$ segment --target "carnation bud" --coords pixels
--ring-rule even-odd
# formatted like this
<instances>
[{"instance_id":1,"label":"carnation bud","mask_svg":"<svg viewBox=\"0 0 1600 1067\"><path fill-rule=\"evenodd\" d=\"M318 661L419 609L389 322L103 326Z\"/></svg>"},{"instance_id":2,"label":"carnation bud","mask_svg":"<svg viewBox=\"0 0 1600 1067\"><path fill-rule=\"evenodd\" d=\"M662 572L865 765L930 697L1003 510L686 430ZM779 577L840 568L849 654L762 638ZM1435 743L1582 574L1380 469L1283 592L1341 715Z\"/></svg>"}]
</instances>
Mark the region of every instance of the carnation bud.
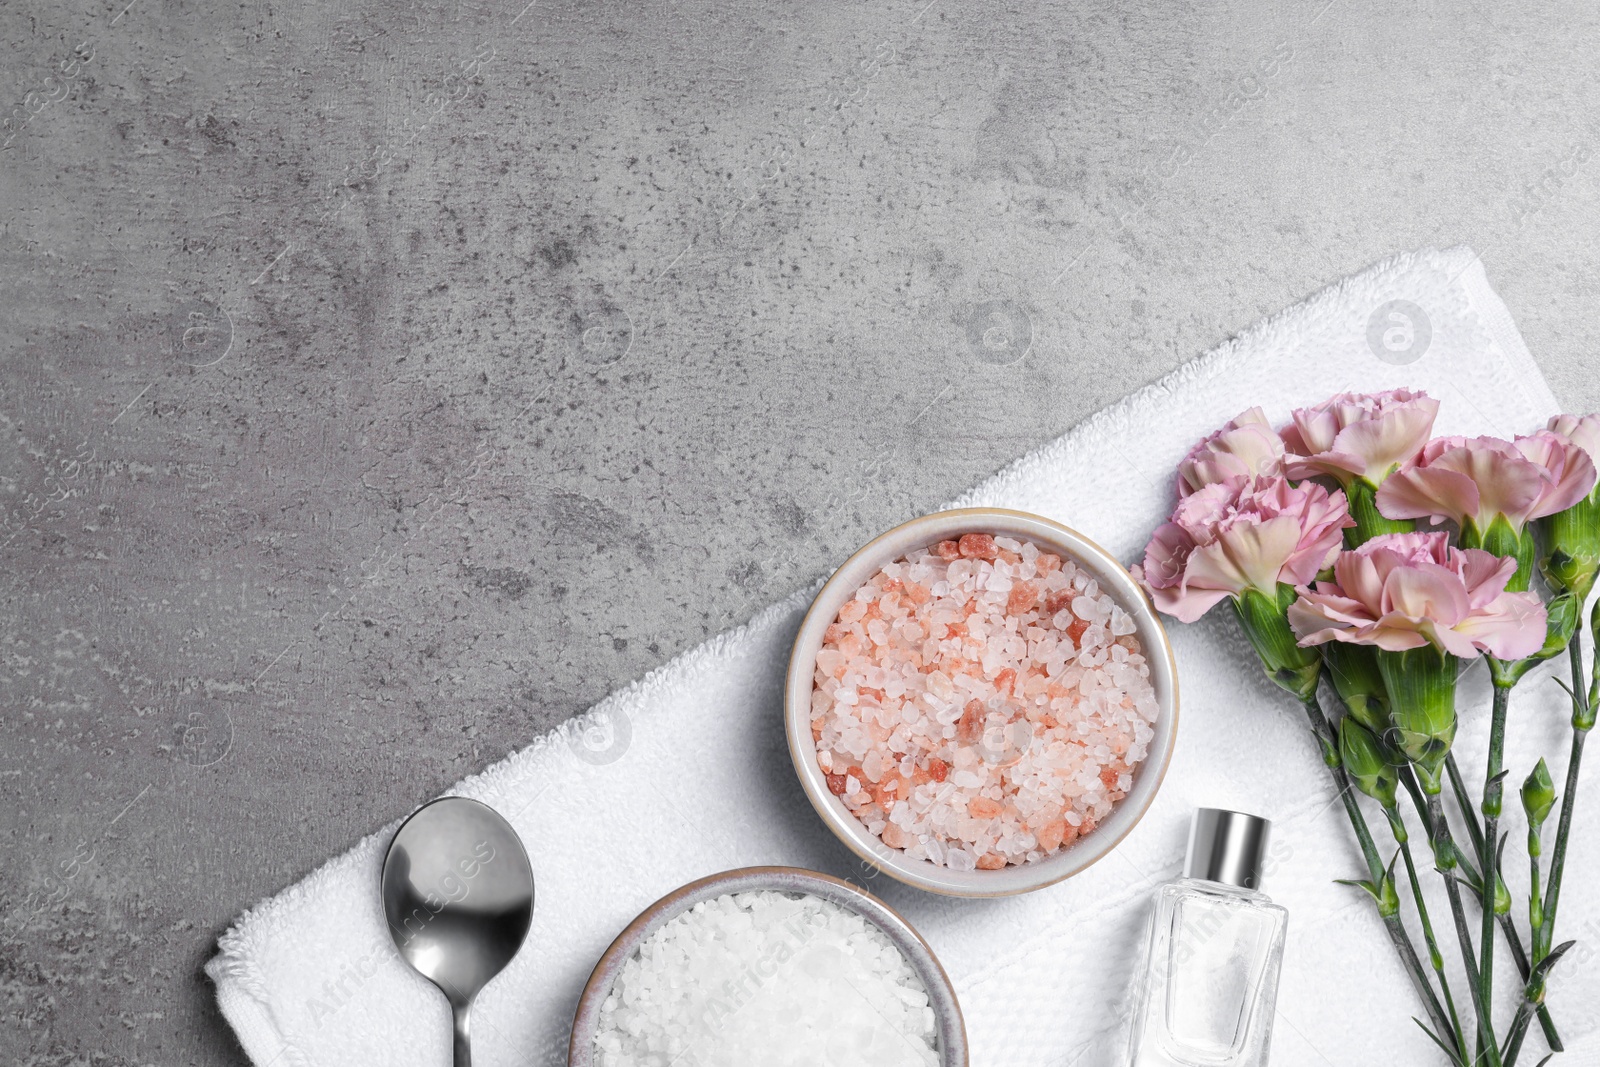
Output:
<instances>
[{"instance_id":1,"label":"carnation bud","mask_svg":"<svg viewBox=\"0 0 1600 1067\"><path fill-rule=\"evenodd\" d=\"M1555 800L1554 786L1545 761L1542 757L1538 762L1521 787L1521 799L1530 827L1541 826L1548 817Z\"/></svg>"},{"instance_id":2,"label":"carnation bud","mask_svg":"<svg viewBox=\"0 0 1600 1067\"><path fill-rule=\"evenodd\" d=\"M1579 602L1585 601L1600 569L1600 486L1592 486L1587 495L1566 509L1539 519L1537 525L1543 539L1545 553L1540 562L1547 581L1556 591L1572 593ZM1550 435L1583 453L1593 463L1600 454L1600 419L1593 415L1560 414L1547 423ZM1564 456L1563 472L1571 457Z\"/></svg>"},{"instance_id":3,"label":"carnation bud","mask_svg":"<svg viewBox=\"0 0 1600 1067\"><path fill-rule=\"evenodd\" d=\"M1390 713L1396 746L1416 768L1421 785L1428 795L1437 795L1442 789L1442 772L1455 736L1457 723L1454 700L1458 659L1431 646L1401 651L1378 650L1377 660L1390 700Z\"/></svg>"},{"instance_id":4,"label":"carnation bud","mask_svg":"<svg viewBox=\"0 0 1600 1067\"><path fill-rule=\"evenodd\" d=\"M1257 590L1247 589L1233 600L1237 615L1269 678L1303 702L1314 698L1322 664L1321 655L1314 649L1301 647L1286 618L1287 607L1295 601L1297 594L1293 586L1280 582L1276 599Z\"/></svg>"},{"instance_id":5,"label":"carnation bud","mask_svg":"<svg viewBox=\"0 0 1600 1067\"><path fill-rule=\"evenodd\" d=\"M1600 489L1566 510L1538 521L1537 525L1543 537L1545 552L1539 563L1547 580L1555 590L1572 593L1579 601L1585 600L1600 570L1600 498Z\"/></svg>"},{"instance_id":6,"label":"carnation bud","mask_svg":"<svg viewBox=\"0 0 1600 1067\"><path fill-rule=\"evenodd\" d=\"M1387 695L1377 666L1376 647L1337 641L1331 641L1319 646L1330 682L1352 716L1375 735L1382 737L1390 727Z\"/></svg>"},{"instance_id":7,"label":"carnation bud","mask_svg":"<svg viewBox=\"0 0 1600 1067\"><path fill-rule=\"evenodd\" d=\"M1360 791L1377 801L1387 811L1395 807L1398 773L1392 764L1389 750L1371 731L1352 717L1347 716L1340 724L1339 733L1340 753L1344 767Z\"/></svg>"}]
</instances>

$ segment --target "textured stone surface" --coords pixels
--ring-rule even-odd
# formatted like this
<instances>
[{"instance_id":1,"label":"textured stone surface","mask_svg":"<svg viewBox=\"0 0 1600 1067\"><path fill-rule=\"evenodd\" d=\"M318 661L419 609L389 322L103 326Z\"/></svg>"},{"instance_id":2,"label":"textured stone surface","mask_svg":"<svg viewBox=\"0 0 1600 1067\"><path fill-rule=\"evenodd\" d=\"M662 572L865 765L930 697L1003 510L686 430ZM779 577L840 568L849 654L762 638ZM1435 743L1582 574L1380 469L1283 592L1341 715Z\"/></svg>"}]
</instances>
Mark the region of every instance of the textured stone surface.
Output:
<instances>
[{"instance_id":1,"label":"textured stone surface","mask_svg":"<svg viewBox=\"0 0 1600 1067\"><path fill-rule=\"evenodd\" d=\"M1564 403L1597 407L1595 307L1596 10L1575 2L1543 16L1494 4L1184 3L1144 17L1112 4L621 2L198 5L180 0L21 2L0 9L0 445L0 1057L16 1064L241 1064L199 968L232 915L457 778L817 575L873 533L938 502L1103 405L1325 283L1399 249L1467 242L1477 247Z\"/></svg>"}]
</instances>

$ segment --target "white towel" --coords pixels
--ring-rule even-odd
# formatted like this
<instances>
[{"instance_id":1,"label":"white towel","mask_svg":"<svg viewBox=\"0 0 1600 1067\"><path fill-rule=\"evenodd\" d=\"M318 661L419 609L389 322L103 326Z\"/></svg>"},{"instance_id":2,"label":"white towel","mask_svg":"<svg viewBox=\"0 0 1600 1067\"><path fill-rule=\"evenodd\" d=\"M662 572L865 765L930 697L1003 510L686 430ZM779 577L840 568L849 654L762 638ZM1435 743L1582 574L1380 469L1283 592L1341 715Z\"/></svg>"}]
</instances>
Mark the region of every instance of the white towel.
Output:
<instances>
[{"instance_id":1,"label":"white towel","mask_svg":"<svg viewBox=\"0 0 1600 1067\"><path fill-rule=\"evenodd\" d=\"M1297 706L1267 683L1225 609L1193 626L1172 625L1184 698L1176 754L1154 807L1112 856L1063 884L1022 897L977 902L930 896L865 871L824 830L798 787L781 731L781 691L790 641L810 596L797 595L654 672L579 718L450 791L487 802L509 818L525 842L538 882L536 914L522 954L481 994L472 1020L478 1067L560 1065L577 996L598 956L635 913L678 885L726 868L783 863L844 875L878 893L922 931L955 982L977 1067L1119 1064L1140 933L1154 886L1178 873L1191 809L1206 804L1263 813L1276 823L1266 890L1291 913L1272 1058L1282 1065L1443 1062L1409 1017L1421 1013L1368 902L1333 879L1365 873ZM1245 407L1261 405L1275 422L1337 391L1421 387L1442 402L1437 432L1511 435L1541 427L1557 405L1475 255L1459 249L1399 256L1321 292L1088 420L953 503L1032 510L1082 531L1130 564L1173 504L1173 467L1193 442ZM380 909L377 878L391 825L240 918L208 966L224 1013L256 1065L436 1067L450 1062L450 1024L444 998L396 958ZM1523 919L1527 868L1515 787L1542 752L1560 783L1567 742L1565 697L1544 668L1518 687L1511 712L1506 868ZM1600 968L1582 945L1555 980L1549 1003L1577 1062L1596 1062L1600 1001L1578 995ZM1564 939L1600 931L1600 843L1583 831L1575 835L1559 932ZM1470 778L1481 778L1486 700L1480 667L1464 690L1460 754ZM1456 954L1442 897L1433 906L1448 957ZM1600 797L1591 785L1582 827L1600 817ZM1371 815L1379 842L1389 839L1375 810ZM1500 975L1512 969L1502 947Z\"/></svg>"}]
</instances>

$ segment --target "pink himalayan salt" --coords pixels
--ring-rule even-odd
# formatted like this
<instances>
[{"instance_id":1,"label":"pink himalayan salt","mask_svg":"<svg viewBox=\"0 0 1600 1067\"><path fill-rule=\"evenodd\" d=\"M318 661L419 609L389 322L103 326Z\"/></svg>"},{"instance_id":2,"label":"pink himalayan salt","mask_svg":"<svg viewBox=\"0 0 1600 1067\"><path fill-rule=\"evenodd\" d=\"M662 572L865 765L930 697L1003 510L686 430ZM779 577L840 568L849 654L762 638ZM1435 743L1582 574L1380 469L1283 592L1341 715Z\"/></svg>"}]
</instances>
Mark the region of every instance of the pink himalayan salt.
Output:
<instances>
[{"instance_id":1,"label":"pink himalayan salt","mask_svg":"<svg viewBox=\"0 0 1600 1067\"><path fill-rule=\"evenodd\" d=\"M810 726L829 788L886 845L955 870L990 869L1039 860L1092 831L1131 788L1133 772L1146 756L1158 707L1132 618L1076 564L1028 542L986 534L968 534L890 563L858 590L827 629L816 662Z\"/></svg>"}]
</instances>

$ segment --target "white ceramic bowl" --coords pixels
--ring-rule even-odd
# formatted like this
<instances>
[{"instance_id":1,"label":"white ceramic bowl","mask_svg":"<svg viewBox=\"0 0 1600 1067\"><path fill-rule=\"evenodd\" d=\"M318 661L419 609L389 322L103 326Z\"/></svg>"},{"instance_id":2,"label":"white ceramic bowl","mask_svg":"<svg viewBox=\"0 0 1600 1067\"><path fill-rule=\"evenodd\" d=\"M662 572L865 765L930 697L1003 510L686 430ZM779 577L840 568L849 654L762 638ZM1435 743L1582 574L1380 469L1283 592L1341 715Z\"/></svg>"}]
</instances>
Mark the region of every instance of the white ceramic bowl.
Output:
<instances>
[{"instance_id":1,"label":"white ceramic bowl","mask_svg":"<svg viewBox=\"0 0 1600 1067\"><path fill-rule=\"evenodd\" d=\"M1172 650L1156 611L1126 569L1105 550L1071 529L1037 515L1000 509L961 509L916 518L883 534L852 555L823 586L805 617L791 653L785 696L786 732L792 760L806 795L829 828L859 857L895 879L931 892L963 897L997 897L1033 891L1070 877L1105 856L1132 830L1152 802L1170 761L1178 718L1178 684ZM1091 834L1038 861L992 870L955 871L882 844L828 788L817 758L809 720L815 662L824 632L859 587L886 565L911 552L966 533L988 533L1027 540L1062 555L1090 573L1133 618L1137 636L1148 662L1159 711L1147 757L1134 771L1132 788Z\"/></svg>"},{"instance_id":2,"label":"white ceramic bowl","mask_svg":"<svg viewBox=\"0 0 1600 1067\"><path fill-rule=\"evenodd\" d=\"M805 869L769 866L730 870L684 885L648 907L627 926L601 957L582 992L572 1028L568 1054L568 1067L593 1067L596 1060L593 1048L602 1006L626 963L657 929L700 902L732 893L755 891L772 891L821 897L860 915L883 932L902 954L920 978L934 1011L940 1067L968 1067L967 1043L962 1014L953 986L927 943L904 918L878 898L840 879Z\"/></svg>"}]
</instances>

